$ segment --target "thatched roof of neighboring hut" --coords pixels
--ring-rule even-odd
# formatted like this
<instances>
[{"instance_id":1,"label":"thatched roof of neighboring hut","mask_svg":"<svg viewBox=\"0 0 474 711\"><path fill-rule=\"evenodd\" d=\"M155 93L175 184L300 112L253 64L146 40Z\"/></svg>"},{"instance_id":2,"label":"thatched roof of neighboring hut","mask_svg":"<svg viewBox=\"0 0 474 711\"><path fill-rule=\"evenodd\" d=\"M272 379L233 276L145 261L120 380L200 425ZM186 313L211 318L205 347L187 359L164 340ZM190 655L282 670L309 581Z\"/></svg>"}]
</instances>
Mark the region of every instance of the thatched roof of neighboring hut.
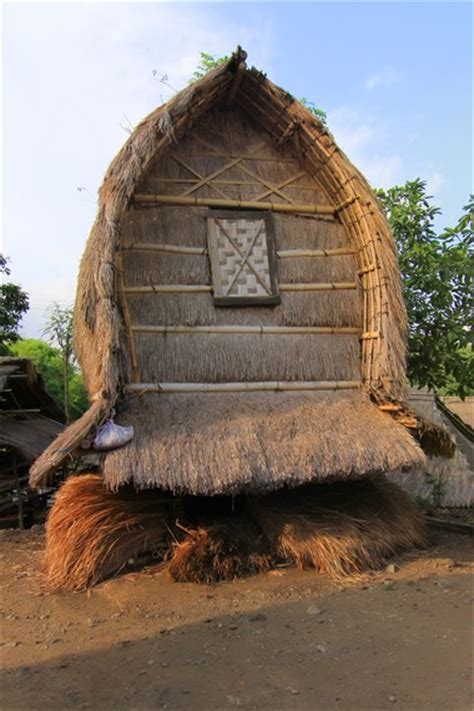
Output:
<instances>
[{"instance_id":1,"label":"thatched roof of neighboring hut","mask_svg":"<svg viewBox=\"0 0 474 711\"><path fill-rule=\"evenodd\" d=\"M376 408L381 404L397 410L406 397L405 364L406 315L394 240L378 200L363 176L346 157L324 125L288 93L275 85L259 70L246 68L245 54L240 50L225 63L179 93L140 123L110 166L100 190L98 213L81 264L75 311L76 350L93 405L43 454L31 470L31 484L40 485L108 416L119 398L122 402L122 420L136 425L136 439L128 447L108 455L103 466L106 480L112 487L131 477L138 486L164 485L172 489L206 493L245 488L251 478L256 484L272 488L282 483L275 472L284 467L294 483L324 476L330 471L346 476L358 476L370 471L423 463L423 453L402 425ZM297 400L295 394L267 393L256 401L249 392L242 398L226 393L212 394L214 413L198 397L150 395L121 400L131 359L125 320L117 285L117 275L120 271L120 243L123 224L140 182L151 164L178 142L212 109L231 104L243 112L277 145L290 142L305 170L320 182L333 205L329 210L347 232L357 256L357 268L365 280L364 323L367 339L362 341L362 394L332 396L316 392ZM233 435L225 438L226 422L231 422ZM358 442L351 438L351 433L359 432ZM337 351L327 357L339 358ZM275 445L282 437L285 444Z\"/></svg>"},{"instance_id":2,"label":"thatched roof of neighboring hut","mask_svg":"<svg viewBox=\"0 0 474 711\"><path fill-rule=\"evenodd\" d=\"M64 414L45 389L43 380L32 361L23 358L7 357L0 357L0 446L12 449L20 455L22 459L29 463L33 462L63 429Z\"/></svg>"}]
</instances>

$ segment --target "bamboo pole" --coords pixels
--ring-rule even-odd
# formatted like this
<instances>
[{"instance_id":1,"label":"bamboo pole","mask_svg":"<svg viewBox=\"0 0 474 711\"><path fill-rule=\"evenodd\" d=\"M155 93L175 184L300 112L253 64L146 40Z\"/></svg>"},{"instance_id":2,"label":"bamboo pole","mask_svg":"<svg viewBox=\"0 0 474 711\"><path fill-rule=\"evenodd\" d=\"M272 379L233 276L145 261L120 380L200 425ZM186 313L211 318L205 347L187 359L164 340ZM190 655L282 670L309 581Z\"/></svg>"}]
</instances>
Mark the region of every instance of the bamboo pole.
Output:
<instances>
[{"instance_id":1,"label":"bamboo pole","mask_svg":"<svg viewBox=\"0 0 474 711\"><path fill-rule=\"evenodd\" d=\"M277 212L294 213L321 214L335 216L336 209L328 205L308 204L294 204L250 201L231 199L209 198L199 198L188 196L175 196L138 193L134 195L134 203L140 205L151 205L160 204L184 206L196 206L247 209L269 210Z\"/></svg>"},{"instance_id":2,"label":"bamboo pole","mask_svg":"<svg viewBox=\"0 0 474 711\"><path fill-rule=\"evenodd\" d=\"M345 255L350 255L356 253L353 247L340 247L339 248L323 249L301 249L277 250L276 254L280 259L291 258L316 257L321 257Z\"/></svg>"},{"instance_id":3,"label":"bamboo pole","mask_svg":"<svg viewBox=\"0 0 474 711\"><path fill-rule=\"evenodd\" d=\"M130 392L142 394L150 393L213 392L243 392L266 391L305 391L357 389L361 387L361 381L261 381L259 382L195 383L139 383L126 385L125 389Z\"/></svg>"},{"instance_id":4,"label":"bamboo pole","mask_svg":"<svg viewBox=\"0 0 474 711\"><path fill-rule=\"evenodd\" d=\"M38 408L27 408L23 409L19 408L21 409L12 409L4 410L0 409L0 415L14 415L40 413L42 409Z\"/></svg>"},{"instance_id":5,"label":"bamboo pole","mask_svg":"<svg viewBox=\"0 0 474 711\"><path fill-rule=\"evenodd\" d=\"M182 293L205 292L211 292L213 288L209 285L163 285L136 286L124 287L124 294L142 294L153 293L157 294L164 293ZM334 282L332 283L325 283L279 284L280 291L285 292L341 290L350 290L358 288L356 282Z\"/></svg>"},{"instance_id":6,"label":"bamboo pole","mask_svg":"<svg viewBox=\"0 0 474 711\"><path fill-rule=\"evenodd\" d=\"M162 293L184 293L207 292L211 292L212 287L208 285L151 285L145 286L124 287L124 294L140 294L153 293L157 294Z\"/></svg>"},{"instance_id":7,"label":"bamboo pole","mask_svg":"<svg viewBox=\"0 0 474 711\"><path fill-rule=\"evenodd\" d=\"M132 325L132 331L136 333L179 334L259 334L263 335L272 334L276 335L317 334L361 334L361 329L354 327L332 327L328 326L314 327L261 326L243 325L175 326L153 325ZM363 333L360 337L364 337Z\"/></svg>"},{"instance_id":8,"label":"bamboo pole","mask_svg":"<svg viewBox=\"0 0 474 711\"><path fill-rule=\"evenodd\" d=\"M284 284L279 284L280 291L284 291L288 292L295 291L314 291L337 290L357 289L357 284L354 282L333 282L331 283L306 283Z\"/></svg>"},{"instance_id":9,"label":"bamboo pole","mask_svg":"<svg viewBox=\"0 0 474 711\"><path fill-rule=\"evenodd\" d=\"M144 243L135 242L122 251L154 251L167 253L191 255L207 255L207 248L191 247L180 245L174 245L150 243L142 242Z\"/></svg>"},{"instance_id":10,"label":"bamboo pole","mask_svg":"<svg viewBox=\"0 0 474 711\"><path fill-rule=\"evenodd\" d=\"M122 254L119 250L118 257L118 293L122 308L126 332L130 349L130 354L132 370L132 375L134 382L140 382L140 369L136 344L132 328L130 311L128 305L125 293L124 280L124 274Z\"/></svg>"}]
</instances>

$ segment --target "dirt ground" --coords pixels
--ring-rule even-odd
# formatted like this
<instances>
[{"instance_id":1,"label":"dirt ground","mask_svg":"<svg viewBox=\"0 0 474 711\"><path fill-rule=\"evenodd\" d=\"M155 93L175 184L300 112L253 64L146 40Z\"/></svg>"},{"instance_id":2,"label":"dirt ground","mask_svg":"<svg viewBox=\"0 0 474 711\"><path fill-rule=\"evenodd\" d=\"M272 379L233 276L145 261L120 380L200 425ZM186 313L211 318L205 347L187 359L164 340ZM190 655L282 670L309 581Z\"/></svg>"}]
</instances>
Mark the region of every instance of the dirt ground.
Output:
<instances>
[{"instance_id":1,"label":"dirt ground","mask_svg":"<svg viewBox=\"0 0 474 711\"><path fill-rule=\"evenodd\" d=\"M173 583L164 571L151 568L104 583L88 593L50 594L44 587L41 574L42 530L30 532L1 532L2 645L2 711L14 710L123 709L140 711L163 708L194 711L240 707L248 709L311 709L365 711L384 709L463 711L472 708L471 606L473 601L471 540L465 535L433 530L431 548L395 559L395 567L342 586L328 582L313 572L287 569L212 587Z\"/></svg>"}]
</instances>

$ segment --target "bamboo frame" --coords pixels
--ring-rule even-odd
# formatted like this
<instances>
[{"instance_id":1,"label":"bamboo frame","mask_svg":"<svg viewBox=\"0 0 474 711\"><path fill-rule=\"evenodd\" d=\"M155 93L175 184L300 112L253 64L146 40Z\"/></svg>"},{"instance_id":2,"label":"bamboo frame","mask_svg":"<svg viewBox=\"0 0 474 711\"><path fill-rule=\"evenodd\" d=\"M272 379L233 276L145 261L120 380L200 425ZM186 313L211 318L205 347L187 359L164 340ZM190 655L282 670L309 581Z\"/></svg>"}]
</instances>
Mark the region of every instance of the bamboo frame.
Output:
<instances>
[{"instance_id":1,"label":"bamboo frame","mask_svg":"<svg viewBox=\"0 0 474 711\"><path fill-rule=\"evenodd\" d=\"M288 391L309 391L359 389L363 383L359 381L261 381L257 382L207 383L139 383L126 385L125 389L129 392L140 394L153 393L222 392Z\"/></svg>"},{"instance_id":2,"label":"bamboo frame","mask_svg":"<svg viewBox=\"0 0 474 711\"><path fill-rule=\"evenodd\" d=\"M307 203L297 204L247 201L234 199L204 198L191 197L188 195L177 196L137 193L134 196L134 201L136 205L158 205L162 204L166 205L231 208L240 209L254 209L290 213L317 214L335 216L337 209L329 205Z\"/></svg>"},{"instance_id":3,"label":"bamboo frame","mask_svg":"<svg viewBox=\"0 0 474 711\"><path fill-rule=\"evenodd\" d=\"M276 253L278 258L283 259L289 258L320 257L326 257L355 254L354 247L344 247L325 249L301 249L279 250Z\"/></svg>"},{"instance_id":4,"label":"bamboo frame","mask_svg":"<svg viewBox=\"0 0 474 711\"><path fill-rule=\"evenodd\" d=\"M135 242L128 247L124 247L124 251L154 251L166 253L189 255L207 255L208 251L207 248L190 247L183 245L179 245L177 246L173 245L150 243L143 243Z\"/></svg>"},{"instance_id":5,"label":"bamboo frame","mask_svg":"<svg viewBox=\"0 0 474 711\"><path fill-rule=\"evenodd\" d=\"M122 253L120 251L117 258L118 274L117 284L118 292L118 296L122 306L123 318L130 350L130 356L132 372L132 377L134 382L139 382L141 378L140 375L140 367L135 339L132 328L131 316L126 297L123 275L124 274L123 267Z\"/></svg>"},{"instance_id":6,"label":"bamboo frame","mask_svg":"<svg viewBox=\"0 0 474 711\"><path fill-rule=\"evenodd\" d=\"M123 251L154 251L166 253L203 256L208 254L207 248L191 247L183 245L172 245L151 243L139 242L134 242L129 246L123 248ZM303 258L307 257L312 258L350 255L355 254L355 249L349 246L344 247L325 249L302 249L276 250L277 257L281 259L294 258ZM365 270L359 270L359 274L365 273Z\"/></svg>"},{"instance_id":7,"label":"bamboo frame","mask_svg":"<svg viewBox=\"0 0 474 711\"><path fill-rule=\"evenodd\" d=\"M320 334L362 334L362 329L354 327L332 327L328 326L314 327L297 326L297 327L278 326L228 325L217 326L213 325L207 326L180 326L148 325L132 325L132 331L136 333L179 334L257 334L264 335L271 334L275 335Z\"/></svg>"},{"instance_id":8,"label":"bamboo frame","mask_svg":"<svg viewBox=\"0 0 474 711\"><path fill-rule=\"evenodd\" d=\"M150 176L147 180L153 183L166 184L174 185L175 184L194 184L198 182L197 179L177 178L171 178L156 176ZM253 181L216 179L212 181L212 185L243 186L261 186L261 181ZM305 190L310 191L321 190L320 185L300 185L294 186L290 184L298 179L298 176L294 176L283 184L278 185L279 189L286 187L295 190ZM310 174L305 172L300 175L299 177Z\"/></svg>"},{"instance_id":9,"label":"bamboo frame","mask_svg":"<svg viewBox=\"0 0 474 711\"><path fill-rule=\"evenodd\" d=\"M6 410L0 409L0 415L20 415L25 414L40 413L42 409L38 408L26 408L24 409L21 408L17 409L10 409Z\"/></svg>"},{"instance_id":10,"label":"bamboo frame","mask_svg":"<svg viewBox=\"0 0 474 711\"><path fill-rule=\"evenodd\" d=\"M282 284L279 285L280 291L284 291L288 292L295 291L315 291L338 290L357 289L357 282L332 282L330 283L304 283Z\"/></svg>"},{"instance_id":11,"label":"bamboo frame","mask_svg":"<svg viewBox=\"0 0 474 711\"><path fill-rule=\"evenodd\" d=\"M213 288L209 285L161 285L135 286L124 287L124 294L171 293L176 293L211 292ZM357 288L357 282L334 282L330 283L306 283L284 284L279 284L279 290L283 292L342 290L352 290Z\"/></svg>"},{"instance_id":12,"label":"bamboo frame","mask_svg":"<svg viewBox=\"0 0 474 711\"><path fill-rule=\"evenodd\" d=\"M235 158L228 163L218 169L214 171L209 175L202 178L197 184L190 188L182 194L182 198L188 196L193 192L200 188L210 184L212 180L240 163L245 159L243 158ZM265 146L265 143L260 143L249 153L251 154L247 157L251 160L251 155L259 150Z\"/></svg>"},{"instance_id":13,"label":"bamboo frame","mask_svg":"<svg viewBox=\"0 0 474 711\"><path fill-rule=\"evenodd\" d=\"M194 186L198 185L202 188L202 181L207 180L200 173L190 166L185 162L178 156L174 154L171 154L171 157L180 165L186 169L198 179L195 181L188 181L188 185L190 183ZM208 186L209 187L222 198L226 199L227 196L211 182Z\"/></svg>"},{"instance_id":14,"label":"bamboo frame","mask_svg":"<svg viewBox=\"0 0 474 711\"><path fill-rule=\"evenodd\" d=\"M145 286L124 287L124 294L141 294L152 293L156 294L165 293L191 293L195 292L198 293L211 292L213 288L209 285L151 285Z\"/></svg>"}]
</instances>

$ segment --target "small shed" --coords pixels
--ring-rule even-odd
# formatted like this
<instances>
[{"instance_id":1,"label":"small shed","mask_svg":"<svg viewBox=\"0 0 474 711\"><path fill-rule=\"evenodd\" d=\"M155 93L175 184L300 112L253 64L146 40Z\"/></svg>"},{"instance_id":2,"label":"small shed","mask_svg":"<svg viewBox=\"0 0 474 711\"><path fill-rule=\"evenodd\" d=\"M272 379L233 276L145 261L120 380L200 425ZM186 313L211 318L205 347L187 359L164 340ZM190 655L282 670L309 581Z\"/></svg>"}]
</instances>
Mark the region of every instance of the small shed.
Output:
<instances>
[{"instance_id":1,"label":"small shed","mask_svg":"<svg viewBox=\"0 0 474 711\"><path fill-rule=\"evenodd\" d=\"M17 508L19 525L24 526L26 510L34 504L34 492L27 489L29 467L37 458L55 439L63 428L64 414L44 388L43 380L31 360L13 357L0 357L0 514L2 519Z\"/></svg>"}]
</instances>

